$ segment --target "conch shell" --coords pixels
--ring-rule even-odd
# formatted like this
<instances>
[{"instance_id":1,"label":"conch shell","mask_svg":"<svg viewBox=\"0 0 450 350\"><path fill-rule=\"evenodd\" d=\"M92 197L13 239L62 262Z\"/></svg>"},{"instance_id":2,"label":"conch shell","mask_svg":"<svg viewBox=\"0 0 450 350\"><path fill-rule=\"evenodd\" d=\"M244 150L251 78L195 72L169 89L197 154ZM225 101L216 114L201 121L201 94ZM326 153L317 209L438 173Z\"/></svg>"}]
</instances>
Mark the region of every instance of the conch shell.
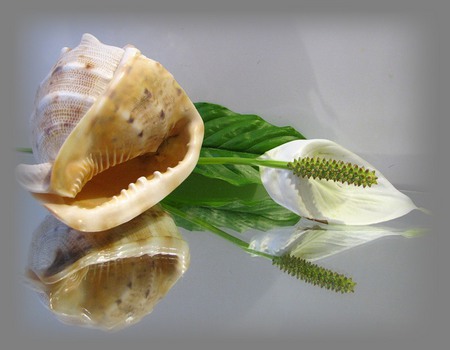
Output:
<instances>
[{"instance_id":1,"label":"conch shell","mask_svg":"<svg viewBox=\"0 0 450 350\"><path fill-rule=\"evenodd\" d=\"M41 294L43 302L64 323L108 330L117 330L136 323L152 311L155 305L169 290L188 268L190 258L188 245L182 238L175 224L169 215L156 206L124 224L107 231L89 233L77 231L67 226L51 215L47 216L34 233L30 250L27 274L30 285Z\"/></svg>"},{"instance_id":2,"label":"conch shell","mask_svg":"<svg viewBox=\"0 0 450 350\"><path fill-rule=\"evenodd\" d=\"M64 48L59 59L38 89L35 102L35 110L31 117L32 139L32 148L38 164L30 165L21 164L17 168L17 178L20 184L57 217L71 227L83 231L103 231L128 221L156 204L177 187L193 170L197 162L203 138L204 130L202 119L190 99L168 71L160 63L146 57L135 47L127 46L123 49L103 44L90 34L84 34L79 45L75 49Z\"/></svg>"}]
</instances>

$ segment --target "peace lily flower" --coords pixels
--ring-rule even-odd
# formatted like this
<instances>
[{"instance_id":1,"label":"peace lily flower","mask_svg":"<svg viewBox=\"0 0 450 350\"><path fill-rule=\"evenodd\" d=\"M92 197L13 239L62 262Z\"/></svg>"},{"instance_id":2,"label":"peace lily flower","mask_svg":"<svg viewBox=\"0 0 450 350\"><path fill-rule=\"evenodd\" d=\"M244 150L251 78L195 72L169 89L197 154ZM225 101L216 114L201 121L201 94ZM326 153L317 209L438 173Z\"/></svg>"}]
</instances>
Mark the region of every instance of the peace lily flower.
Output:
<instances>
[{"instance_id":1,"label":"peace lily flower","mask_svg":"<svg viewBox=\"0 0 450 350\"><path fill-rule=\"evenodd\" d=\"M335 224L356 225L369 225L394 219L404 215L417 208L410 198L398 190L383 176L381 172L357 155L332 141L320 139L298 140L286 143L271 150L262 155L261 159L289 162L289 169L284 169L260 166L261 180L268 193L274 201L295 213L303 217Z\"/></svg>"}]
</instances>

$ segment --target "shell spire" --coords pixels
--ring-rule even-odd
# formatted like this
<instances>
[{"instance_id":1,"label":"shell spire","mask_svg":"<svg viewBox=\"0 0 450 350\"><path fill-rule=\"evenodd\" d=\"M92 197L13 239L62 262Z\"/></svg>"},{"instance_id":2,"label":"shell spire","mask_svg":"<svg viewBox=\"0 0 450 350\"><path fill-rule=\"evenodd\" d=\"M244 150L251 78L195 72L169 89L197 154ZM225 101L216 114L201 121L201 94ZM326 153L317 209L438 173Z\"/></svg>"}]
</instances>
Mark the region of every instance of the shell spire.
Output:
<instances>
[{"instance_id":1,"label":"shell spire","mask_svg":"<svg viewBox=\"0 0 450 350\"><path fill-rule=\"evenodd\" d=\"M105 92L124 54L124 49L103 44L91 34L84 34L79 45L73 49L67 48L62 48L60 57L40 85L36 94L34 111L31 116L31 136L33 153L39 163L54 161L63 143L73 129L99 96Z\"/></svg>"}]
</instances>

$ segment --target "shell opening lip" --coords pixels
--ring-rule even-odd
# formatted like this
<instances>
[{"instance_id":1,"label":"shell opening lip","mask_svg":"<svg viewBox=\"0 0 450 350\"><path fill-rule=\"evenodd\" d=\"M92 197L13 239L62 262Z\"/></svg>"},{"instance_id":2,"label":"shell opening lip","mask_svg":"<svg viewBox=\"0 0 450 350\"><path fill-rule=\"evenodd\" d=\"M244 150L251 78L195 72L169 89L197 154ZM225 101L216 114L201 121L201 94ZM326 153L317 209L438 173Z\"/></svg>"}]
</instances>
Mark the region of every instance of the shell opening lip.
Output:
<instances>
[{"instance_id":1,"label":"shell opening lip","mask_svg":"<svg viewBox=\"0 0 450 350\"><path fill-rule=\"evenodd\" d=\"M175 171L178 166L182 164L184 159L189 151L187 143L183 134L177 134L167 138L161 145L156 152L150 152L122 162L115 162L109 167L103 170L91 178L80 190L75 196L67 198L68 202L72 199L83 207L87 207L101 205L105 198L111 198L122 193L127 196L139 190L141 185L154 179L161 179L165 173ZM100 199L97 204L96 199Z\"/></svg>"},{"instance_id":2,"label":"shell opening lip","mask_svg":"<svg viewBox=\"0 0 450 350\"><path fill-rule=\"evenodd\" d=\"M197 162L203 138L203 123L194 120L184 126L178 134L168 138L164 141L155 153L148 153L113 166L91 178L74 198L65 197L48 193L33 193L34 197L63 222L72 227L81 231L88 231L93 232L105 230L121 224L131 219L159 202L170 193L187 178L194 168Z\"/></svg>"}]
</instances>

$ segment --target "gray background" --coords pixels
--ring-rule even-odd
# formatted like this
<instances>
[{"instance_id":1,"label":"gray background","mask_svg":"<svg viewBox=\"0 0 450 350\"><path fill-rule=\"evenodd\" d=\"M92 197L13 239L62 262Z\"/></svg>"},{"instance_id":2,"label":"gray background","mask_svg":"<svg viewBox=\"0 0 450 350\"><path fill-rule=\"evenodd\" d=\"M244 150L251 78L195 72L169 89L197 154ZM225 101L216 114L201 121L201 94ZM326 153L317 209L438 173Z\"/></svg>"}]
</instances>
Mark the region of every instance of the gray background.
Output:
<instances>
[{"instance_id":1,"label":"gray background","mask_svg":"<svg viewBox=\"0 0 450 350\"><path fill-rule=\"evenodd\" d=\"M444 130L436 107L441 101L437 84L443 72L438 63L442 46L438 7L416 8L345 9L321 8L283 12L265 11L258 13L250 11L210 12L179 10L122 11L92 6L90 11L63 11L33 2L35 7L14 8L8 22L1 23L7 49L2 70L2 126L1 130L2 168L2 280L2 340L10 348L19 344L54 346L98 342L98 346L114 348L121 342L127 346L167 346L171 342L195 344L246 341L263 347L272 342L289 342L294 345L333 342L336 346L359 343L366 347L390 344L421 346L438 340L448 325L443 318L445 304L441 303L444 272L436 257L446 250L442 236L444 232L436 219L444 211L436 204L447 199L445 191L431 185L440 180L436 175L449 157L437 154L443 148L441 134ZM355 295L337 295L302 283L282 274L266 261L251 257L207 233L183 233L191 246L192 261L190 270L148 318L134 327L112 334L66 326L58 322L23 284L21 279L31 233L46 213L27 194L15 185L11 169L20 162L31 162L31 156L11 154L7 149L28 144L26 123L32 107L35 89L54 62L62 46L75 46L83 32L90 32L106 43L122 46L131 42L148 56L160 61L172 72L194 101L204 100L221 103L240 112L257 113L278 125L292 124L308 137L330 138L357 152L374 164L398 187L408 192L418 204L433 209L433 218L415 212L392 224L397 226L434 225L431 234L416 239L386 238L324 260L322 264L353 276L358 283Z\"/></svg>"}]
</instances>

